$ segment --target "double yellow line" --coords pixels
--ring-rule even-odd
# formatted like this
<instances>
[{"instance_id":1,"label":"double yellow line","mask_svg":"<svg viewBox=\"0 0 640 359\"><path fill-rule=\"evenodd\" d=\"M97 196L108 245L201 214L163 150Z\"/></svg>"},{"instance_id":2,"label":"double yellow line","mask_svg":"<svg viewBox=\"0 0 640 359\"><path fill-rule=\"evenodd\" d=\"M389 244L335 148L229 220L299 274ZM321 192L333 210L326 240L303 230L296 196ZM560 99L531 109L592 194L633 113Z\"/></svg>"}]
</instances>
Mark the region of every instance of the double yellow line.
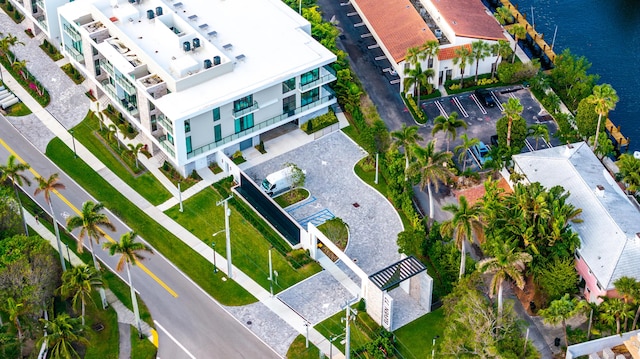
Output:
<instances>
[{"instance_id":1,"label":"double yellow line","mask_svg":"<svg viewBox=\"0 0 640 359\"><path fill-rule=\"evenodd\" d=\"M173 297L177 298L178 294L173 290L165 283L161 280L143 264L140 261L136 260L136 265L146 273L154 280L172 295ZM68 200L56 190L52 191L77 214L81 216L81 211L77 208ZM22 163L26 164L26 162L0 137L0 143L8 152L16 157ZM106 233L100 229L100 231L105 238L109 241L115 243L116 241L110 236ZM28 169L36 178L41 176L32 168Z\"/></svg>"}]
</instances>

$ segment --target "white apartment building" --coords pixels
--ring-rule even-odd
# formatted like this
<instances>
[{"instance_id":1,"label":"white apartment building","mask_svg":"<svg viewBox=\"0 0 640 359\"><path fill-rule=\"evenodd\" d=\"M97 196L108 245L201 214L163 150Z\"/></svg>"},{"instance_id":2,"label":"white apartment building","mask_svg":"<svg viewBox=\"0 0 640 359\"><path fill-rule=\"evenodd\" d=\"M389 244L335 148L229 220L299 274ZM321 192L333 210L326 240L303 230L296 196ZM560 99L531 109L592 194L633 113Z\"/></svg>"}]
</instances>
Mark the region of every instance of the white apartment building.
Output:
<instances>
[{"instance_id":1,"label":"white apartment building","mask_svg":"<svg viewBox=\"0 0 640 359\"><path fill-rule=\"evenodd\" d=\"M25 17L26 26L36 35L44 33L51 43L59 48L60 40L60 29L56 9L61 6L73 0L9 0Z\"/></svg>"},{"instance_id":2,"label":"white apartment building","mask_svg":"<svg viewBox=\"0 0 640 359\"><path fill-rule=\"evenodd\" d=\"M58 9L63 51L91 81L94 94L107 96L115 107L144 135L143 141L155 156L160 151L185 176L215 160L215 154L221 150L228 154L260 144L260 134L291 122L300 125L311 118L328 111L328 107L337 101L328 84L336 79L331 65L337 57L311 37L311 24L279 0L84 0L66 4Z\"/></svg>"}]
</instances>

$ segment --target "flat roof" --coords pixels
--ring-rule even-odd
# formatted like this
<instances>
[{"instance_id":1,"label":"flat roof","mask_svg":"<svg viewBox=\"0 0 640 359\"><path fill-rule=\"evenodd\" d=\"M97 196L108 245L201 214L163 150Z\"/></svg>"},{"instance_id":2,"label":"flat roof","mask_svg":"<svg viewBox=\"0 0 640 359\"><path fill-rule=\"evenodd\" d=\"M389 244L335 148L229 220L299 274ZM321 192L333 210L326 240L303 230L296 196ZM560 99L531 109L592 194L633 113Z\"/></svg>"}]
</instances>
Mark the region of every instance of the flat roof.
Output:
<instances>
[{"instance_id":1,"label":"flat roof","mask_svg":"<svg viewBox=\"0 0 640 359\"><path fill-rule=\"evenodd\" d=\"M120 69L135 69L117 58L135 55L147 66L149 73L158 74L173 92L157 100L157 106L169 117L175 119L228 102L304 72L333 62L337 57L310 36L310 23L279 0L250 0L216 1L184 0L178 2L159 0L144 0L140 4L126 0L88 0L70 3L60 8L60 15L72 21L90 15L108 28L111 36L119 39L111 40L100 49L108 52L107 59ZM224 71L205 69L205 60L213 61L215 56L219 57L221 67L229 67ZM111 47L124 56L118 56L106 47ZM195 45L194 38L198 38L199 48Z\"/></svg>"},{"instance_id":2,"label":"flat roof","mask_svg":"<svg viewBox=\"0 0 640 359\"><path fill-rule=\"evenodd\" d=\"M581 223L571 223L571 227L579 234L581 241L579 252L604 289L612 289L614 281L623 276L629 276L640 280L640 239L640 211L634 206L609 173L600 162L586 143L582 142L566 146L561 146L512 156L513 160L530 182L538 182L548 188L559 185L571 194L568 199L576 208L582 208ZM603 189L602 196L597 193L597 186Z\"/></svg>"},{"instance_id":3,"label":"flat roof","mask_svg":"<svg viewBox=\"0 0 640 359\"><path fill-rule=\"evenodd\" d=\"M412 4L409 0L383 0L382 2L378 0L352 0L361 11L361 15L365 17L371 26L370 31L374 32L397 63L404 61L408 49L414 47L421 46L429 40L437 40L435 36Z\"/></svg>"},{"instance_id":4,"label":"flat roof","mask_svg":"<svg viewBox=\"0 0 640 359\"><path fill-rule=\"evenodd\" d=\"M480 0L425 0L430 2L435 6L442 16L444 21L446 21L453 30L457 36L482 39L493 40L505 39L502 28L498 22Z\"/></svg>"},{"instance_id":5,"label":"flat roof","mask_svg":"<svg viewBox=\"0 0 640 359\"><path fill-rule=\"evenodd\" d=\"M405 280L410 278L426 270L426 266L413 256L409 256L369 276L369 279L380 289L384 291L391 288Z\"/></svg>"}]
</instances>

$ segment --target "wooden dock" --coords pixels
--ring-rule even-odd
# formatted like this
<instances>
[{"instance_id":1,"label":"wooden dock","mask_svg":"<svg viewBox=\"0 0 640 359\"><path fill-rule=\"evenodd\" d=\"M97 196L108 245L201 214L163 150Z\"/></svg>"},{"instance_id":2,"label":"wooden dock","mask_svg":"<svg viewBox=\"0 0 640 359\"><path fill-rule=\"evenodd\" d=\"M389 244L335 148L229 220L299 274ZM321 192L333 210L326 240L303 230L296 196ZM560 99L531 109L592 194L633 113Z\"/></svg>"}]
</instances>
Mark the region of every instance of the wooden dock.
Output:
<instances>
[{"instance_id":1,"label":"wooden dock","mask_svg":"<svg viewBox=\"0 0 640 359\"><path fill-rule=\"evenodd\" d=\"M512 15L518 24L522 25L526 30L529 35L551 61L553 63L555 63L556 54L551 47L547 43L544 39L544 34L537 32L531 24L529 24L524 15L520 13L518 9L508 0L501 0L503 6L510 10ZM509 25L504 27L508 29L508 28L514 25Z\"/></svg>"},{"instance_id":2,"label":"wooden dock","mask_svg":"<svg viewBox=\"0 0 640 359\"><path fill-rule=\"evenodd\" d=\"M606 120L605 126L610 135L615 141L619 150L626 145L627 149L630 141L629 137L625 137L620 131L620 126L616 127L614 123L608 118Z\"/></svg>"}]
</instances>

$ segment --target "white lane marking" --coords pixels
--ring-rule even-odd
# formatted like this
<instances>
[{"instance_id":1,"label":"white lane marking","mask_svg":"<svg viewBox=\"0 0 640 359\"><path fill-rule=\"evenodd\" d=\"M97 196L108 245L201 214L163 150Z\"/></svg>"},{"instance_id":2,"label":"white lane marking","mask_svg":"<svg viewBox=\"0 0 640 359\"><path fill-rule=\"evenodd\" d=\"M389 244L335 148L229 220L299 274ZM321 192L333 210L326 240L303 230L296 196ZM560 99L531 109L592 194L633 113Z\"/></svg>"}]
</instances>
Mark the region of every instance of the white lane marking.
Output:
<instances>
[{"instance_id":1,"label":"white lane marking","mask_svg":"<svg viewBox=\"0 0 640 359\"><path fill-rule=\"evenodd\" d=\"M466 118L470 116L468 114L462 105L457 97L455 97L454 96L453 101L459 109L464 117Z\"/></svg>"},{"instance_id":2,"label":"white lane marking","mask_svg":"<svg viewBox=\"0 0 640 359\"><path fill-rule=\"evenodd\" d=\"M482 113L486 115L487 113L487 112L475 95L475 94L470 95L470 96L479 108Z\"/></svg>"},{"instance_id":3,"label":"white lane marking","mask_svg":"<svg viewBox=\"0 0 640 359\"><path fill-rule=\"evenodd\" d=\"M437 100L433 102L439 110L442 116L446 118L448 117L448 115L444 109L441 103Z\"/></svg>"},{"instance_id":4,"label":"white lane marking","mask_svg":"<svg viewBox=\"0 0 640 359\"><path fill-rule=\"evenodd\" d=\"M197 358L193 355L179 342L162 326L155 320L154 321L155 325L160 329L175 343L188 355L193 359L195 359Z\"/></svg>"}]
</instances>

